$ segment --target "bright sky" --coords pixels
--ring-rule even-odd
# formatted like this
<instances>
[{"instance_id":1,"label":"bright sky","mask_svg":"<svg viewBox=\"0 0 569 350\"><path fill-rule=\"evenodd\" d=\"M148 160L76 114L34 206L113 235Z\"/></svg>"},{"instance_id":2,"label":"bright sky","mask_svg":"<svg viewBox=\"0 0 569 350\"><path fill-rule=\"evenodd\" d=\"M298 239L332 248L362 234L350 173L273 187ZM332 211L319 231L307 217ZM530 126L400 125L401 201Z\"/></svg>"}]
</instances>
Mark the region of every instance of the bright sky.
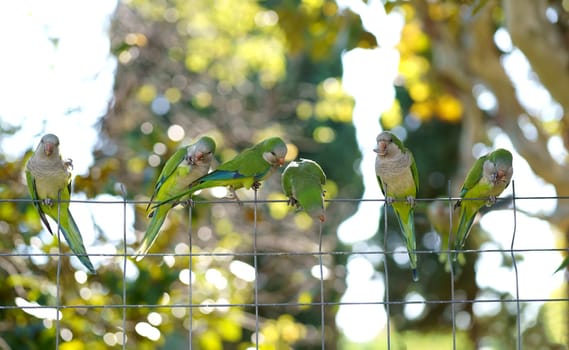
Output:
<instances>
[{"instance_id":1,"label":"bright sky","mask_svg":"<svg viewBox=\"0 0 569 350\"><path fill-rule=\"evenodd\" d=\"M55 132L62 141L62 153L73 160L75 174L85 174L93 161L91 152L97 141L98 135L94 125L103 114L111 97L116 61L109 53L108 25L110 15L116 6L116 0L89 0L80 2L72 0L25 0L0 4L0 40L7 49L3 53L0 68L0 95L5 97L0 105L0 123L4 126L22 126L14 136L1 135L0 151L13 159L21 156L30 147L35 147L43 133ZM377 39L380 47L373 49L356 49L346 52L342 58L344 67L343 86L356 100L353 117L360 149L363 155L361 168L365 189L363 197L369 199L381 197L374 172L375 154L372 150L381 127L375 124L380 113L390 107L395 95L393 82L397 74L399 55L395 49L404 20L397 12L386 15L380 0L338 0L339 5L360 14L364 25ZM543 118L560 118L562 111L539 84L527 78L529 66L520 52L512 48L506 31L500 29L495 36L497 44L511 52L507 57L520 97ZM561 259L558 255L546 253L527 253L519 264L521 298L547 298L552 290L562 284L563 274L552 275L543 271L554 271ZM373 258L354 256L348 262L347 290L341 301L383 301L385 286L382 271L375 271ZM385 328L386 316L383 307L366 305L364 313L360 306L342 306L337 315L338 325L348 337L355 341L369 341ZM382 206L374 202L363 202L356 213L339 226L338 235L342 241L354 244L354 250L379 250L382 242L373 247L360 243L376 234ZM552 229L546 222L517 213L516 248L554 248ZM509 269L496 267L500 263L491 253L477 264L477 283L514 294L513 272ZM553 188L534 176L523 159L516 154L514 160L516 191L517 196L555 195ZM509 247L513 230L512 210L488 213L480 224L493 235L500 248ZM78 222L97 222L105 232L117 233L116 227L109 227L105 220L115 208L109 205L89 206L76 203L73 212ZM108 243L99 243L93 224L81 225L88 252L114 252L123 235L106 236ZM533 213L537 207L547 213L555 208L556 202L543 200L538 204L520 200L517 207ZM130 205L127 209L127 243L134 243L133 221L135 215ZM507 137L497 131L494 138L495 146L514 150ZM21 251L33 251L52 238L45 231L31 247L21 247ZM407 317L419 317L424 309L420 304L405 308ZM490 94L481 90L479 104L492 108L494 102ZM527 323L535 317L539 304L535 302L524 318ZM137 268L129 263L127 271L129 278L136 278ZM99 200L121 200L109 195L100 195ZM422 300L422 296L416 293L408 296L408 300ZM92 257L96 266L107 259ZM551 149L565 149L554 145L560 141L553 139ZM74 199L85 199L85 194L74 194ZM58 38L57 45L45 37ZM76 259L73 265L78 269L83 269ZM493 312L482 307L480 314ZM556 154L560 160L565 153ZM532 130L528 127L527 133L531 136Z\"/></svg>"},{"instance_id":2,"label":"bright sky","mask_svg":"<svg viewBox=\"0 0 569 350\"><path fill-rule=\"evenodd\" d=\"M0 95L5 97L0 105L0 121L3 127L21 127L13 136L3 135L0 141L0 150L10 159L21 158L27 149L36 147L44 133L55 133L60 139L62 156L73 159L74 174L86 174L93 161L92 151L99 137L95 124L105 112L112 93L116 61L109 51L110 45L108 34L110 16L116 6L116 0L92 0L88 1L58 0L48 2L40 0L27 0L0 4L0 39L9 50L4 50L0 67ZM118 242L122 241L122 235L105 237L108 243L101 243L95 230L94 221L102 228L104 233L121 233L103 220L117 211L110 205L89 206L76 203L73 209L73 215L78 222L82 222L81 229L87 250L91 253L114 253ZM127 212L127 242L134 243L134 209L129 205ZM42 242L50 242L52 238L46 230L37 237L42 241L32 240L32 247L20 246L21 251L36 251ZM100 195L97 200L121 200L109 195ZM75 193L72 198L78 200L87 199L83 193ZM79 269L83 268L77 258L71 258L72 264ZM95 267L107 258L92 257ZM45 259L38 257L36 263L46 263ZM129 268L127 272L132 276L134 269Z\"/></svg>"}]
</instances>

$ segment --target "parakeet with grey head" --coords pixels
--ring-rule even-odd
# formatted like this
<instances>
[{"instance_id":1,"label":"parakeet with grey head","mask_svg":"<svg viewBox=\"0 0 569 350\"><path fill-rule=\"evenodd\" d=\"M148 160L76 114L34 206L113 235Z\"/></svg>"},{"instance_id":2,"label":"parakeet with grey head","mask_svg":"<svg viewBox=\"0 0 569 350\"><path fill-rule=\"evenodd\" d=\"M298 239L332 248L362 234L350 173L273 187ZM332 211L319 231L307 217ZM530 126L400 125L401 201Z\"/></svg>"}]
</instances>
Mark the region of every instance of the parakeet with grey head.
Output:
<instances>
[{"instance_id":1,"label":"parakeet with grey head","mask_svg":"<svg viewBox=\"0 0 569 350\"><path fill-rule=\"evenodd\" d=\"M201 189L224 186L228 186L233 198L239 200L234 190L236 190L243 187L247 189L253 188L257 190L261 182L266 178L277 168L283 165L287 151L287 146L281 138L277 137L271 137L243 151L232 159L220 165L215 170L193 182L187 190L178 195L172 197L157 204L156 206L161 206L169 202L178 200L181 197L189 195Z\"/></svg>"},{"instance_id":2,"label":"parakeet with grey head","mask_svg":"<svg viewBox=\"0 0 569 350\"><path fill-rule=\"evenodd\" d=\"M69 210L69 203L71 191L71 173L72 163L70 159L63 160L60 154L58 136L51 134L46 134L42 138L34 153L26 163L25 172L28 189L41 220L52 235L52 229L47 219L46 215L58 223L62 233L71 249L81 262L92 274L96 272L88 256L78 227Z\"/></svg>"},{"instance_id":3,"label":"parakeet with grey head","mask_svg":"<svg viewBox=\"0 0 569 350\"><path fill-rule=\"evenodd\" d=\"M392 206L398 219L409 256L413 279L418 282L416 247L416 240L414 224L414 208L415 200L419 185L417 168L412 154L394 134L388 131L384 131L376 137L377 146L374 150L377 154L375 166L377 179L382 192L386 198L386 203Z\"/></svg>"},{"instance_id":4,"label":"parakeet with grey head","mask_svg":"<svg viewBox=\"0 0 569 350\"><path fill-rule=\"evenodd\" d=\"M185 191L190 184L199 178L208 173L212 162L216 147L215 141L210 137L204 136L193 144L179 149L166 161L156 182L152 196L147 208L149 209L153 201L160 202ZM151 220L137 252L136 260L140 261L152 246L157 238L161 227L165 220L170 209L180 202L190 197L188 195L170 203L153 208L150 212Z\"/></svg>"},{"instance_id":5,"label":"parakeet with grey head","mask_svg":"<svg viewBox=\"0 0 569 350\"><path fill-rule=\"evenodd\" d=\"M513 174L512 155L508 150L502 149L498 149L481 157L474 163L467 176L461 189L460 195L461 199L455 204L455 208L460 208L460 213L455 238L455 250L462 250L469 233L476 215L484 205L491 206L496 202L496 197L500 195L510 182ZM453 256L453 261L457 260L456 252Z\"/></svg>"},{"instance_id":6,"label":"parakeet with grey head","mask_svg":"<svg viewBox=\"0 0 569 350\"><path fill-rule=\"evenodd\" d=\"M326 220L324 204L324 191L323 187L326 182L326 176L319 164L314 161L307 159L301 159L298 161L293 161L287 166L283 172L281 180L282 187L285 194L289 199L289 204L303 209L311 216L317 218L322 222Z\"/></svg>"}]
</instances>

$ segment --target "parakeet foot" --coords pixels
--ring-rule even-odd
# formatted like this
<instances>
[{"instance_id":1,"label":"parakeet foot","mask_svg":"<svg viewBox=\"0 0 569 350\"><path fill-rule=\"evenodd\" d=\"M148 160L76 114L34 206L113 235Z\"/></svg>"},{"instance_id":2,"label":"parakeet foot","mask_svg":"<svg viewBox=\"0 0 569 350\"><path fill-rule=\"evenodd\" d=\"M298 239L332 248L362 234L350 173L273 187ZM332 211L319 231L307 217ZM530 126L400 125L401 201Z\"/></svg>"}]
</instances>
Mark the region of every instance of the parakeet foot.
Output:
<instances>
[{"instance_id":1,"label":"parakeet foot","mask_svg":"<svg viewBox=\"0 0 569 350\"><path fill-rule=\"evenodd\" d=\"M42 200L43 204L51 207L52 205L53 207L54 201L50 198L46 198Z\"/></svg>"},{"instance_id":2,"label":"parakeet foot","mask_svg":"<svg viewBox=\"0 0 569 350\"><path fill-rule=\"evenodd\" d=\"M392 197L389 196L385 198L385 201L387 205L392 205L394 203L395 199L396 198Z\"/></svg>"},{"instance_id":3,"label":"parakeet foot","mask_svg":"<svg viewBox=\"0 0 569 350\"><path fill-rule=\"evenodd\" d=\"M297 207L298 205L298 201L293 197L289 197L288 202L287 200L287 205Z\"/></svg>"},{"instance_id":4,"label":"parakeet foot","mask_svg":"<svg viewBox=\"0 0 569 350\"><path fill-rule=\"evenodd\" d=\"M184 208L188 208L189 207L194 208L195 206L195 205L194 201L190 198L179 202Z\"/></svg>"},{"instance_id":5,"label":"parakeet foot","mask_svg":"<svg viewBox=\"0 0 569 350\"><path fill-rule=\"evenodd\" d=\"M251 188L256 191L257 190L260 188L261 184L261 182L257 181L256 181L252 184Z\"/></svg>"},{"instance_id":6,"label":"parakeet foot","mask_svg":"<svg viewBox=\"0 0 569 350\"><path fill-rule=\"evenodd\" d=\"M408 204L412 207L416 206L415 205L415 197L411 196L407 196L406 199L407 204Z\"/></svg>"},{"instance_id":7,"label":"parakeet foot","mask_svg":"<svg viewBox=\"0 0 569 350\"><path fill-rule=\"evenodd\" d=\"M234 188L232 187L230 187L229 190L229 195L225 197L227 199L234 200L241 206L243 205L242 201L241 201L236 192Z\"/></svg>"},{"instance_id":8,"label":"parakeet foot","mask_svg":"<svg viewBox=\"0 0 569 350\"><path fill-rule=\"evenodd\" d=\"M486 206L489 207L493 206L496 202L496 196L489 196L487 202L486 201Z\"/></svg>"},{"instance_id":9,"label":"parakeet foot","mask_svg":"<svg viewBox=\"0 0 569 350\"><path fill-rule=\"evenodd\" d=\"M458 254L457 252L452 252L451 254L453 264L454 263L458 262Z\"/></svg>"},{"instance_id":10,"label":"parakeet foot","mask_svg":"<svg viewBox=\"0 0 569 350\"><path fill-rule=\"evenodd\" d=\"M69 170L73 170L73 163L72 159L68 158L66 158L63 162L64 167L65 167Z\"/></svg>"}]
</instances>

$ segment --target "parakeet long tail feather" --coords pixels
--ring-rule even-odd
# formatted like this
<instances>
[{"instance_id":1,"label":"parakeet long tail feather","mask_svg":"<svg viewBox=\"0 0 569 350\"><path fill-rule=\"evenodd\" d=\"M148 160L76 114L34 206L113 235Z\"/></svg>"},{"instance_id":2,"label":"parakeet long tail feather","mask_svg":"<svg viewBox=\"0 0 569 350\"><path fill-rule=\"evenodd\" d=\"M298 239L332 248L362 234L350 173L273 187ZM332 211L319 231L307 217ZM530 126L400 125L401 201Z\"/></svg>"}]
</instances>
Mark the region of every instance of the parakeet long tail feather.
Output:
<instances>
[{"instance_id":1,"label":"parakeet long tail feather","mask_svg":"<svg viewBox=\"0 0 569 350\"><path fill-rule=\"evenodd\" d=\"M191 194L202 188L197 188L191 187L185 191L181 192L181 193L168 198L155 204L151 205L151 210L154 211L162 207L167 208L169 208L169 206L164 206L170 203L172 205L176 203L179 199ZM151 215L155 216L154 214Z\"/></svg>"},{"instance_id":2,"label":"parakeet long tail feather","mask_svg":"<svg viewBox=\"0 0 569 350\"><path fill-rule=\"evenodd\" d=\"M81 262L91 273L95 274L96 272L88 256L78 227L68 209L67 215L62 215L60 219L60 223L61 231L65 238L70 248L78 258Z\"/></svg>"},{"instance_id":3,"label":"parakeet long tail feather","mask_svg":"<svg viewBox=\"0 0 569 350\"><path fill-rule=\"evenodd\" d=\"M457 251L463 249L467 238L475 217L476 213L472 214L468 212L466 208L463 208L461 211L460 219L455 238L455 250ZM458 257L458 252L453 252L452 255L453 259L452 260L456 262Z\"/></svg>"},{"instance_id":4,"label":"parakeet long tail feather","mask_svg":"<svg viewBox=\"0 0 569 350\"><path fill-rule=\"evenodd\" d=\"M414 281L418 281L419 277L417 271L416 239L415 235L414 222L414 211L409 205L405 204L403 206L397 207L394 206L401 229L405 239L406 247L409 255L411 270L412 268L412 276ZM402 219L407 217L407 220Z\"/></svg>"},{"instance_id":5,"label":"parakeet long tail feather","mask_svg":"<svg viewBox=\"0 0 569 350\"><path fill-rule=\"evenodd\" d=\"M168 212L171 206L161 206L154 210L151 218L150 223L144 236L140 246L136 253L136 261L142 260L154 243L157 237L161 227L165 220Z\"/></svg>"}]
</instances>

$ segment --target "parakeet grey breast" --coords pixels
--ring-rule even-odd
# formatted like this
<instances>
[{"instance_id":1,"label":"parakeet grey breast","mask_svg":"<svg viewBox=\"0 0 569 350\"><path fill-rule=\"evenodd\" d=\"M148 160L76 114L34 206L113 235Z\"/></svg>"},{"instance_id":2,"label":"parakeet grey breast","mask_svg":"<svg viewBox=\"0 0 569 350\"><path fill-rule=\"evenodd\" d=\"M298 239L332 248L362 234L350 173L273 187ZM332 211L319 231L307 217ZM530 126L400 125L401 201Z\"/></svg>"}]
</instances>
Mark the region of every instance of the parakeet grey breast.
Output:
<instances>
[{"instance_id":1,"label":"parakeet grey breast","mask_svg":"<svg viewBox=\"0 0 569 350\"><path fill-rule=\"evenodd\" d=\"M39 198L49 198L53 199L57 198L57 193L62 189L68 185L71 174L67 169L59 155L53 155L47 158L45 155L36 152L30 159L26 165L26 169L31 173L35 180Z\"/></svg>"},{"instance_id":2,"label":"parakeet grey breast","mask_svg":"<svg viewBox=\"0 0 569 350\"><path fill-rule=\"evenodd\" d=\"M384 156L378 155L376 159L376 173L382 180L383 184L387 186L387 190L389 194L407 193L410 188L415 189L415 184L411 169L411 165L413 160L409 152L402 152L396 145L389 145L387 154Z\"/></svg>"}]
</instances>

